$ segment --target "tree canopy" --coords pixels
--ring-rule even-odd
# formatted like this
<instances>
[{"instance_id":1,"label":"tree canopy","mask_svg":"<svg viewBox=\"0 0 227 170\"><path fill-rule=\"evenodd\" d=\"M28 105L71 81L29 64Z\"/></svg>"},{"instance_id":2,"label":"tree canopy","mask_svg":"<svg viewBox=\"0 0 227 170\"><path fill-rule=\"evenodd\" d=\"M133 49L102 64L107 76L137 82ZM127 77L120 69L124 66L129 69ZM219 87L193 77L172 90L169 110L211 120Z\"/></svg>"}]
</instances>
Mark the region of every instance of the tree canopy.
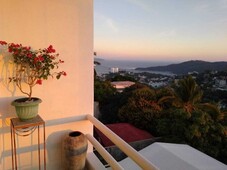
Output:
<instances>
[{"instance_id":1,"label":"tree canopy","mask_svg":"<svg viewBox=\"0 0 227 170\"><path fill-rule=\"evenodd\" d=\"M171 142L188 144L225 163L227 163L227 112L223 110L215 103L203 103L203 92L192 77L190 76L181 80L172 87L166 88L154 89L145 85L138 83L126 89L121 93L116 92L103 81L104 85L99 85L99 91L100 97L99 101L101 102L100 110L102 114L102 121L106 123L123 122L128 122L140 128L148 131L153 135L161 137L163 142Z\"/></svg>"}]
</instances>

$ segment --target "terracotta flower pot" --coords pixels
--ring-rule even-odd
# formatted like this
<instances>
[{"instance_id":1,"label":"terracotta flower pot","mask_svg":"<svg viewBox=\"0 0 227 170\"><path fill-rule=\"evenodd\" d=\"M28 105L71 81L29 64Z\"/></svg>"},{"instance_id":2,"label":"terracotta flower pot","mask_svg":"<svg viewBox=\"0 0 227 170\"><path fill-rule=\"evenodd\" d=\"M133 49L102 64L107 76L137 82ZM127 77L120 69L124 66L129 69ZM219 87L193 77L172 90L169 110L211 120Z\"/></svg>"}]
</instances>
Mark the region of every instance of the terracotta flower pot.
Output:
<instances>
[{"instance_id":1,"label":"terracotta flower pot","mask_svg":"<svg viewBox=\"0 0 227 170\"><path fill-rule=\"evenodd\" d=\"M42 100L38 98L32 98L32 100L30 101L28 101L28 98L20 98L15 100L10 104L14 106L15 106L16 112L19 119L23 121L27 121L32 119L36 117L38 114L38 107L40 102L41 104Z\"/></svg>"},{"instance_id":2,"label":"terracotta flower pot","mask_svg":"<svg viewBox=\"0 0 227 170\"><path fill-rule=\"evenodd\" d=\"M74 132L70 132L64 139L63 143L64 161L64 168L67 170L82 170L85 168L86 156L88 144L86 136L82 133L78 131L72 131Z\"/></svg>"}]
</instances>

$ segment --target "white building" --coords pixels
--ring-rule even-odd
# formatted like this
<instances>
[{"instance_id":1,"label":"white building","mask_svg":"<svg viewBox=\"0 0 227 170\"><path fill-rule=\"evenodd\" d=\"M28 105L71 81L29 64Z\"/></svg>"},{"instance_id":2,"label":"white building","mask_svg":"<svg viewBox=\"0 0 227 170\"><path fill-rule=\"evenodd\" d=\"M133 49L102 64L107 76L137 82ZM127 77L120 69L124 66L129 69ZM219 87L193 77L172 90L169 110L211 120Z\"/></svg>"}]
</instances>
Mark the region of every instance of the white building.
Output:
<instances>
[{"instance_id":1,"label":"white building","mask_svg":"<svg viewBox=\"0 0 227 170\"><path fill-rule=\"evenodd\" d=\"M118 73L119 72L119 68L115 67L112 67L110 70L111 73Z\"/></svg>"}]
</instances>

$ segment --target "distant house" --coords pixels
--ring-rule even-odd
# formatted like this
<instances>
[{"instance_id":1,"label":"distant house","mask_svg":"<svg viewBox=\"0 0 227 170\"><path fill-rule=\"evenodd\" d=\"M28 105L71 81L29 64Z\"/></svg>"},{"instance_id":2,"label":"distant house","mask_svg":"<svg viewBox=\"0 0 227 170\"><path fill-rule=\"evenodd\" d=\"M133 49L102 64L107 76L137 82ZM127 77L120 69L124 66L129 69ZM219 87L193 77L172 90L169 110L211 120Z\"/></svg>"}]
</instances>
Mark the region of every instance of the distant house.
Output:
<instances>
[{"instance_id":1,"label":"distant house","mask_svg":"<svg viewBox=\"0 0 227 170\"><path fill-rule=\"evenodd\" d=\"M167 85L167 83L162 81L158 82L151 82L153 81L149 82L149 85L153 87L153 88L157 88L162 87Z\"/></svg>"},{"instance_id":2,"label":"distant house","mask_svg":"<svg viewBox=\"0 0 227 170\"><path fill-rule=\"evenodd\" d=\"M122 92L125 88L129 87L135 84L135 82L129 81L113 81L115 82L111 82L111 85L116 88L118 92Z\"/></svg>"},{"instance_id":3,"label":"distant house","mask_svg":"<svg viewBox=\"0 0 227 170\"><path fill-rule=\"evenodd\" d=\"M227 83L226 84L226 80L220 79L216 79L215 84L219 87L226 87Z\"/></svg>"},{"instance_id":4,"label":"distant house","mask_svg":"<svg viewBox=\"0 0 227 170\"><path fill-rule=\"evenodd\" d=\"M199 74L199 72L195 71L191 71L193 72L188 72L188 75L194 75L195 76Z\"/></svg>"},{"instance_id":5,"label":"distant house","mask_svg":"<svg viewBox=\"0 0 227 170\"><path fill-rule=\"evenodd\" d=\"M219 85L221 87L225 87L226 85L226 80L220 80Z\"/></svg>"}]
</instances>

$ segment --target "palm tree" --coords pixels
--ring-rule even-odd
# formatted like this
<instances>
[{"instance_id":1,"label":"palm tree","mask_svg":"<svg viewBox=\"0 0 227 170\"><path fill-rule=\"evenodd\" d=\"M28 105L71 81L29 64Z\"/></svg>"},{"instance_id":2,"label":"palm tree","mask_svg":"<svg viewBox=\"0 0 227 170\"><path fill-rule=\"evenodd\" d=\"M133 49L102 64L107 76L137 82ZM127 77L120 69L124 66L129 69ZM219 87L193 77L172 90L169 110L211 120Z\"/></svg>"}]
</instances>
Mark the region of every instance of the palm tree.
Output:
<instances>
[{"instance_id":1,"label":"palm tree","mask_svg":"<svg viewBox=\"0 0 227 170\"><path fill-rule=\"evenodd\" d=\"M197 108L197 103L198 105L201 101L201 100L203 93L200 88L196 83L194 79L190 76L189 76L184 79L180 80L179 81L175 89L174 90L173 97L174 95L174 102L173 102L176 107L183 107L186 111L190 113Z\"/></svg>"},{"instance_id":2,"label":"palm tree","mask_svg":"<svg viewBox=\"0 0 227 170\"><path fill-rule=\"evenodd\" d=\"M208 113L209 113L209 114L212 118L213 120L218 121L222 121L227 115L227 111L223 112L221 110L217 104L205 103L203 104L202 105L201 103L200 108Z\"/></svg>"}]
</instances>

